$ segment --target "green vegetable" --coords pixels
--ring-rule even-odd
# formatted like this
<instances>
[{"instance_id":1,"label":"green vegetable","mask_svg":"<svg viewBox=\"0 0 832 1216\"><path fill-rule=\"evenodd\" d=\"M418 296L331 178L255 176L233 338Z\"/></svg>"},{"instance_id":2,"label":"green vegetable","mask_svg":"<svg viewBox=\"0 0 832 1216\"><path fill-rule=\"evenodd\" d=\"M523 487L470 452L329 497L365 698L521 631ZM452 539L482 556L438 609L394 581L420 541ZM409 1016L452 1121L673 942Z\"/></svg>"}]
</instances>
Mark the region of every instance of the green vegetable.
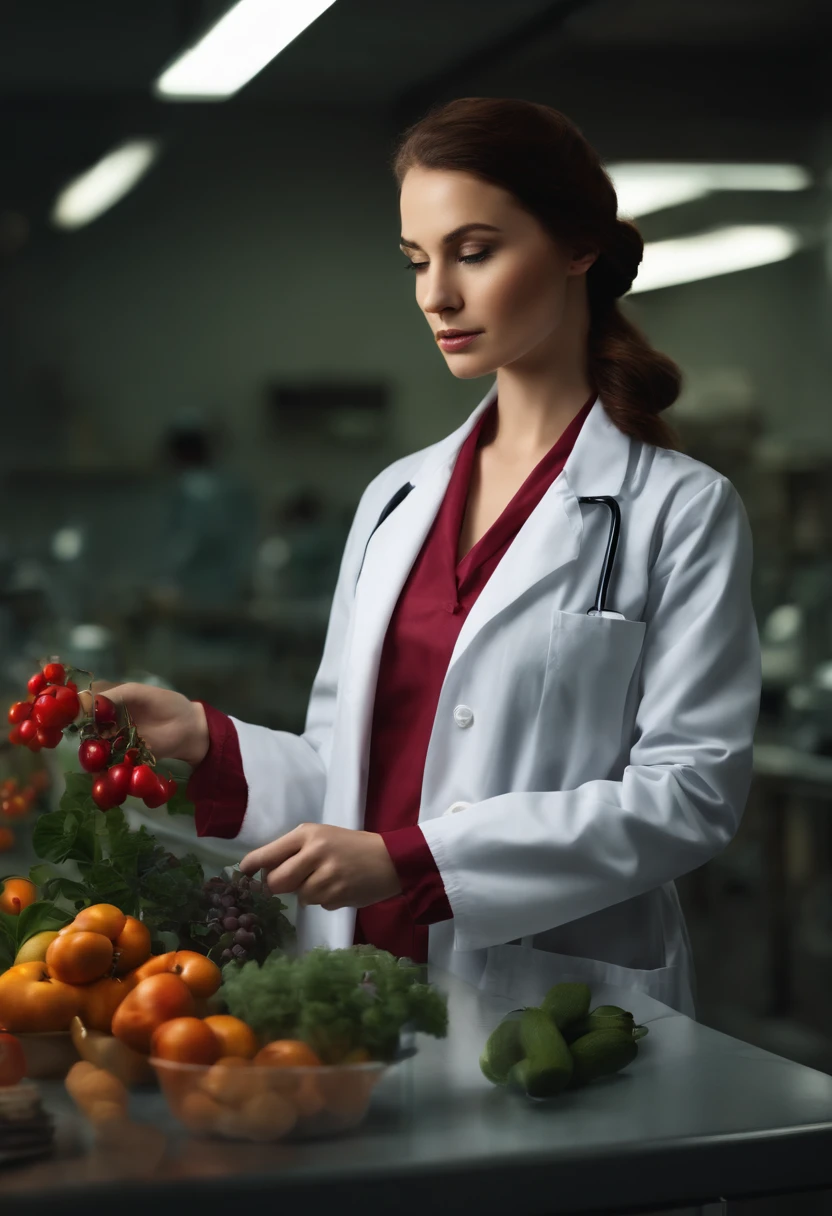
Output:
<instances>
[{"instance_id":1,"label":"green vegetable","mask_svg":"<svg viewBox=\"0 0 832 1216\"><path fill-rule=\"evenodd\" d=\"M632 1062L637 1057L638 1047L631 1031L616 1029L604 1029L590 1032L573 1042L568 1049L572 1056L574 1064L572 1079L572 1086L585 1084L596 1078L618 1072Z\"/></svg>"},{"instance_id":2,"label":"green vegetable","mask_svg":"<svg viewBox=\"0 0 832 1216\"><path fill-rule=\"evenodd\" d=\"M515 1015L507 1015L490 1035L480 1060L480 1067L486 1078L496 1084L504 1084L507 1080L510 1069L523 1058L524 1052L520 1036L520 1018Z\"/></svg>"},{"instance_id":3,"label":"green vegetable","mask_svg":"<svg viewBox=\"0 0 832 1216\"><path fill-rule=\"evenodd\" d=\"M564 1028L564 1036L569 1044L591 1032L605 1029L632 1032L636 1030L633 1015L629 1012L614 1006L601 1006L594 1010L585 1017L581 1018Z\"/></svg>"},{"instance_id":4,"label":"green vegetable","mask_svg":"<svg viewBox=\"0 0 832 1216\"><path fill-rule=\"evenodd\" d=\"M573 1069L572 1057L563 1037L549 1015L541 1007L524 1009L520 1022L520 1039L525 1057L511 1068L509 1075L509 1082L533 1097L548 1097L559 1093L569 1082Z\"/></svg>"},{"instance_id":5,"label":"green vegetable","mask_svg":"<svg viewBox=\"0 0 832 1216\"><path fill-rule=\"evenodd\" d=\"M591 1000L591 991L586 983L563 982L553 986L546 994L541 1007L550 1017L559 1029L587 1015Z\"/></svg>"},{"instance_id":6,"label":"green vegetable","mask_svg":"<svg viewBox=\"0 0 832 1216\"><path fill-rule=\"evenodd\" d=\"M406 1027L441 1038L447 1034L447 999L422 980L422 968L371 946L359 946L341 950L315 949L296 959L273 953L260 967L256 962L230 963L223 968L223 985L218 994L231 1014L243 1018L264 1041L282 1038L300 1039L308 1043L325 1063L337 1063L355 1049L364 1047L374 1059L389 1060L396 1055L402 1030Z\"/></svg>"}]
</instances>

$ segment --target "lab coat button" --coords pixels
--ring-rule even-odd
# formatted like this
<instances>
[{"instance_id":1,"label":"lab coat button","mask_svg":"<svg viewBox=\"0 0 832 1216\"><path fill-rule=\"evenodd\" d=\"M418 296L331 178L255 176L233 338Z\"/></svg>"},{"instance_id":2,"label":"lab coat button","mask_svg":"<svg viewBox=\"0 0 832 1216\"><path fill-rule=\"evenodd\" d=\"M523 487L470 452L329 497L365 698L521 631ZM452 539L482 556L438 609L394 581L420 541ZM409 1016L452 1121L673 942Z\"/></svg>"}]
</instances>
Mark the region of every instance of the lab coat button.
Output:
<instances>
[{"instance_id":1,"label":"lab coat button","mask_svg":"<svg viewBox=\"0 0 832 1216\"><path fill-rule=\"evenodd\" d=\"M445 811L443 813L443 817L446 817L468 808L471 804L470 802L462 801L456 801Z\"/></svg>"},{"instance_id":2,"label":"lab coat button","mask_svg":"<svg viewBox=\"0 0 832 1216\"><path fill-rule=\"evenodd\" d=\"M453 711L454 719L457 725L462 728L467 728L473 723L474 717L472 709L466 705L459 704Z\"/></svg>"}]
</instances>

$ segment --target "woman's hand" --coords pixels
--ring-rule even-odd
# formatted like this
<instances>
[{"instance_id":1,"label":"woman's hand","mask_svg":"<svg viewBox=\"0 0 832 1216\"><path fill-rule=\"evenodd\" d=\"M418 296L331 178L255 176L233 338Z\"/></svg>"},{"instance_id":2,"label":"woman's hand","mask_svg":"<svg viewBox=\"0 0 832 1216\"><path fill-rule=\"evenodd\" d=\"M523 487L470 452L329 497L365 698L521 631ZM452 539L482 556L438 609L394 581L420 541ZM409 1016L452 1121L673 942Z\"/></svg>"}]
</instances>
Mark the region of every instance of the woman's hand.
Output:
<instances>
[{"instance_id":1,"label":"woman's hand","mask_svg":"<svg viewBox=\"0 0 832 1216\"><path fill-rule=\"evenodd\" d=\"M180 759L195 767L204 759L209 747L207 720L203 706L174 691L137 683L110 685L103 681L93 683L93 694L105 693L114 703L124 704L129 711L140 734L157 758ZM90 693L79 693L84 709L88 710L90 705Z\"/></svg>"},{"instance_id":2,"label":"woman's hand","mask_svg":"<svg viewBox=\"0 0 832 1216\"><path fill-rule=\"evenodd\" d=\"M239 864L242 872L252 875L264 868L267 872L266 884L273 894L296 893L300 905L317 904L330 911L345 907L361 908L395 896L401 892L401 884L382 837L376 833L318 824L303 824L271 843L247 854Z\"/></svg>"}]
</instances>

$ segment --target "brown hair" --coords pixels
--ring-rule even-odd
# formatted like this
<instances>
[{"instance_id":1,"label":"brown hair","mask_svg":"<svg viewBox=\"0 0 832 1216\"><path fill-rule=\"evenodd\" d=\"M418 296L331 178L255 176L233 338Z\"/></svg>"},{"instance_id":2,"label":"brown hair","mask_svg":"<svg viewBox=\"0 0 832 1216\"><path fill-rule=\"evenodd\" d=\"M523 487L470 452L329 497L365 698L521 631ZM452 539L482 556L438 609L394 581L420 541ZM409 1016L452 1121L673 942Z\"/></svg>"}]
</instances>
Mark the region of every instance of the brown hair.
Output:
<instances>
[{"instance_id":1,"label":"brown hair","mask_svg":"<svg viewBox=\"0 0 832 1216\"><path fill-rule=\"evenodd\" d=\"M617 218L617 193L596 152L568 117L549 106L518 99L470 97L435 106L400 137L391 163L399 188L410 167L465 171L508 191L559 241L568 241L578 249L599 248L600 254L586 274L591 321L587 354L591 379L611 420L623 433L657 446L680 450L679 437L658 414L677 400L682 372L670 358L654 349L643 334L618 308L616 300L631 288L643 255L643 239L633 223Z\"/></svg>"}]
</instances>

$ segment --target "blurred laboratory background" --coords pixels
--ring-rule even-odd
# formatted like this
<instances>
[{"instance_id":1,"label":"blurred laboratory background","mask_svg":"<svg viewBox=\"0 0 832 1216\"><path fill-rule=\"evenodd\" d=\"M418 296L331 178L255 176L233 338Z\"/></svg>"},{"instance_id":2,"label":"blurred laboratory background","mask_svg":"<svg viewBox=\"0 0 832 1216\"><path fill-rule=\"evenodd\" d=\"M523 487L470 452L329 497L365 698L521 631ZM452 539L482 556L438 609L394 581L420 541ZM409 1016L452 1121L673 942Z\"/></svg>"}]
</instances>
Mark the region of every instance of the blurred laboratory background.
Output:
<instances>
[{"instance_id":1,"label":"blurred laboratory background","mask_svg":"<svg viewBox=\"0 0 832 1216\"><path fill-rule=\"evenodd\" d=\"M739 834L719 858L679 882L697 955L700 1020L790 1057L832 1072L832 228L832 9L818 0L418 0L347 0L284 7L298 19L273 46L260 36L235 57L217 42L229 0L1 0L0 5L0 500L0 686L11 703L39 659L55 653L103 678L159 680L248 720L300 732L323 641L344 540L361 490L383 466L455 430L493 382L455 380L414 301L412 277L400 273L398 194L389 164L396 136L437 102L468 95L516 96L556 106L575 120L602 155L618 187L621 212L637 219L648 247L626 310L685 370L685 392L667 415L690 453L731 478L747 506L755 539L754 599L763 645L764 688L751 795ZM7 837L8 872L23 845Z\"/></svg>"}]
</instances>

